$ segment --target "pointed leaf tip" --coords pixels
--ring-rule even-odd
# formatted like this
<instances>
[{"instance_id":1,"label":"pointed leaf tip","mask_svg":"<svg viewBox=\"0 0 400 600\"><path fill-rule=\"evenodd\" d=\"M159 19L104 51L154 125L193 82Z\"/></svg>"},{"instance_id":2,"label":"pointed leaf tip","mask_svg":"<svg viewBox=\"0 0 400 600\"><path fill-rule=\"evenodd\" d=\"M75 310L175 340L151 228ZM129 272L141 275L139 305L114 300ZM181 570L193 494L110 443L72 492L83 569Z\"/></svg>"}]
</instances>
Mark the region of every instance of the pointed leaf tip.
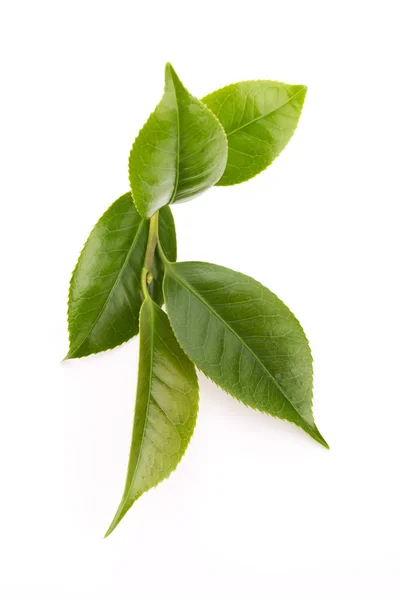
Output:
<instances>
[{"instance_id":1,"label":"pointed leaf tip","mask_svg":"<svg viewBox=\"0 0 400 600\"><path fill-rule=\"evenodd\" d=\"M105 534L104 535L104 539L110 536L111 533L115 530L117 526L125 515L127 511L128 511L130 507L128 507L125 511L121 510L121 504L118 508L116 513L112 521Z\"/></svg>"},{"instance_id":2,"label":"pointed leaf tip","mask_svg":"<svg viewBox=\"0 0 400 600\"><path fill-rule=\"evenodd\" d=\"M312 423L305 421L302 427L310 437L318 443L320 444L327 449L331 449L330 448L328 444L321 434L319 430L314 421L312 419Z\"/></svg>"},{"instance_id":3,"label":"pointed leaf tip","mask_svg":"<svg viewBox=\"0 0 400 600\"><path fill-rule=\"evenodd\" d=\"M315 425L315 432L314 439L324 447L329 450L330 450L330 446L329 445L320 433L317 427Z\"/></svg>"},{"instance_id":4,"label":"pointed leaf tip","mask_svg":"<svg viewBox=\"0 0 400 600\"><path fill-rule=\"evenodd\" d=\"M174 86L180 88L186 92L187 92L186 88L185 88L180 79L176 71L172 65L172 64L168 62L166 63L165 72L165 77L167 81L168 76L173 82Z\"/></svg>"},{"instance_id":5,"label":"pointed leaf tip","mask_svg":"<svg viewBox=\"0 0 400 600\"><path fill-rule=\"evenodd\" d=\"M166 81L169 75L170 77L172 67L171 63L167 62L164 69L164 75Z\"/></svg>"},{"instance_id":6,"label":"pointed leaf tip","mask_svg":"<svg viewBox=\"0 0 400 600\"><path fill-rule=\"evenodd\" d=\"M167 87L169 82L172 81L174 88L181 88L186 91L176 72L171 63L167 62L165 66L165 86Z\"/></svg>"}]
</instances>

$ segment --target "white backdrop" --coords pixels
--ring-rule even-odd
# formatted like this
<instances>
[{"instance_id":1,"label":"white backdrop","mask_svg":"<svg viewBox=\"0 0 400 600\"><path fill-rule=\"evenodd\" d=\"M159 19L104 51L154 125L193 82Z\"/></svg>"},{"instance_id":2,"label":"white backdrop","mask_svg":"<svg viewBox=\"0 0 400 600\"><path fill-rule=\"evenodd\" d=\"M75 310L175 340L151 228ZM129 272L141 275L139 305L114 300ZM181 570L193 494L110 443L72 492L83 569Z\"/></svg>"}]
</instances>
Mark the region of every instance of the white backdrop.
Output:
<instances>
[{"instance_id":1,"label":"white backdrop","mask_svg":"<svg viewBox=\"0 0 400 600\"><path fill-rule=\"evenodd\" d=\"M210 599L337 600L400 598L399 550L399 357L399 116L398 30L395 1L382 1L191 2L2 1L0 18L1 84L0 137L2 225L1 395L0 596L6 599ZM179 468L167 481L141 498L109 539L102 538L120 500L127 463L137 371L137 338L110 353L60 364L67 350L66 300L69 277L78 254L95 220L127 188L127 158L133 139L163 93L163 64L169 59L189 90L199 97L230 82L257 78L307 84L309 90L299 127L287 148L268 170L249 182L232 188L214 188L194 201L174 208L180 259L212 261L252 275L280 296L300 320L311 343L315 364L315 413L317 425L332 447L328 452L295 427L245 408L200 375L201 401L196 433Z\"/></svg>"}]
</instances>

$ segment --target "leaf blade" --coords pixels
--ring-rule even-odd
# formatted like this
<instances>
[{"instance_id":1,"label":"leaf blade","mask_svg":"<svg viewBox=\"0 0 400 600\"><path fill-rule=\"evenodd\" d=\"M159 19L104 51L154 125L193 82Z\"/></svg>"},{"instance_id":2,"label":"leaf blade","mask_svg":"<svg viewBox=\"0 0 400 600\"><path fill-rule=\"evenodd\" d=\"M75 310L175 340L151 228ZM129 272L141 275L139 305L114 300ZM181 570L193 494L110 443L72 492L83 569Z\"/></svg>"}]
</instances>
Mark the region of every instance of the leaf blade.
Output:
<instances>
[{"instance_id":1,"label":"leaf blade","mask_svg":"<svg viewBox=\"0 0 400 600\"><path fill-rule=\"evenodd\" d=\"M78 358L113 348L128 340L138 333L139 310L143 299L140 284L140 275L146 248L149 223L139 215L129 192L116 200L97 222L89 236L79 257L71 278L68 302L68 321L70 346L66 359ZM176 239L173 218L169 207L160 212L160 238L167 247L166 253L176 258ZM155 279L149 291L158 303L163 302L162 289L163 268L160 259L155 259Z\"/></svg>"},{"instance_id":2,"label":"leaf blade","mask_svg":"<svg viewBox=\"0 0 400 600\"><path fill-rule=\"evenodd\" d=\"M140 132L133 145L129 159L129 174L132 193L139 213L148 218L164 205L191 200L216 183L220 178L225 168L227 155L227 144L225 132L217 118L205 105L186 90L171 65L167 63L165 71L165 89L162 99Z\"/></svg>"},{"instance_id":3,"label":"leaf blade","mask_svg":"<svg viewBox=\"0 0 400 600\"><path fill-rule=\"evenodd\" d=\"M175 334L183 349L195 365L227 392L251 407L296 424L322 445L327 444L316 427L312 413L312 360L308 342L298 321L281 301L265 287L251 278L226 268L211 264L190 262L168 265L164 281L164 291L168 315Z\"/></svg>"},{"instance_id":4,"label":"leaf blade","mask_svg":"<svg viewBox=\"0 0 400 600\"><path fill-rule=\"evenodd\" d=\"M166 315L148 296L142 306L140 316L140 346L139 369L136 404L129 463L125 487L121 502L105 537L112 532L134 503L141 495L168 477L174 469L175 470L187 447L194 429L198 410L198 386L196 373L193 365L183 352L175 338Z\"/></svg>"},{"instance_id":5,"label":"leaf blade","mask_svg":"<svg viewBox=\"0 0 400 600\"><path fill-rule=\"evenodd\" d=\"M248 180L267 168L286 146L296 129L301 113L307 89L305 85L290 85L275 81L260 80L241 82L219 89L201 99L215 114L225 129L228 141L228 154L227 165L224 173L216 185L234 185Z\"/></svg>"}]
</instances>

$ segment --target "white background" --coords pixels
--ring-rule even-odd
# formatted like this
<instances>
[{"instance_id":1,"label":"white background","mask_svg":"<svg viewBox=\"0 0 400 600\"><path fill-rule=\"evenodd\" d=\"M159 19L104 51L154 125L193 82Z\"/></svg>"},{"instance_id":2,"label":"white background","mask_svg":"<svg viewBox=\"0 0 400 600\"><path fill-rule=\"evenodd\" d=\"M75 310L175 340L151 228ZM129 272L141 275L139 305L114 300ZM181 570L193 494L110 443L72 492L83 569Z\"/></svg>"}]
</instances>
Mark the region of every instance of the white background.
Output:
<instances>
[{"instance_id":1,"label":"white background","mask_svg":"<svg viewBox=\"0 0 400 600\"><path fill-rule=\"evenodd\" d=\"M399 390L399 123L398 20L395 0L363 1L162 2L2 1L0 18L1 72L0 119L2 304L1 317L1 392L0 597L7 599L228 599L400 599L399 512L400 403ZM295 427L247 409L200 376L201 404L195 435L177 472L139 500L109 539L102 537L117 507L123 487L129 447L137 369L138 339L100 356L59 364L67 350L66 297L70 273L89 230L110 203L127 190L127 158L133 139L163 93L163 65L169 59L188 88L197 97L237 80L260 78L308 84L309 90L299 127L288 147L267 171L242 186L213 189L194 201L174 208L181 258L216 262L250 274L277 293L301 320L312 347L315 363L315 418L332 449L328 452Z\"/></svg>"}]
</instances>

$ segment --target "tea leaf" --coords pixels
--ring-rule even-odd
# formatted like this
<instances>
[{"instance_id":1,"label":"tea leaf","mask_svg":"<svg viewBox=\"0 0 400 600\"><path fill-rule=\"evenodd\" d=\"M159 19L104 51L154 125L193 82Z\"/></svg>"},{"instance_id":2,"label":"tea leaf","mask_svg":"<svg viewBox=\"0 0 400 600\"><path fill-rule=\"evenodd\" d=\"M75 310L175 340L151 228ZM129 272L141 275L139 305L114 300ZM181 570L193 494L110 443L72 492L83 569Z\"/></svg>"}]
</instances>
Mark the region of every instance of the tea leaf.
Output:
<instances>
[{"instance_id":1,"label":"tea leaf","mask_svg":"<svg viewBox=\"0 0 400 600\"><path fill-rule=\"evenodd\" d=\"M297 126L302 109L307 89L304 85L290 85L274 81L264 81L260 80L239 82L220 89L201 99L216 115L224 128L228 138L228 158L225 172L216 185L233 185L250 179L268 167L288 143Z\"/></svg>"},{"instance_id":2,"label":"tea leaf","mask_svg":"<svg viewBox=\"0 0 400 600\"><path fill-rule=\"evenodd\" d=\"M165 73L165 90L162 99L140 132L132 147L129 160L129 174L132 193L138 210L143 217L151 217L157 210L166 205L191 200L216 183L224 172L227 156L227 147L226 136L221 125L212 112L201 102L190 94L184 87L170 64L166 64Z\"/></svg>"},{"instance_id":3,"label":"tea leaf","mask_svg":"<svg viewBox=\"0 0 400 600\"><path fill-rule=\"evenodd\" d=\"M312 411L312 359L307 339L298 321L285 305L270 291L252 278L226 268L211 264L195 262L167 264L164 282L164 291L167 310L174 332L182 348L196 366L227 392L251 407L296 424L322 445L328 446L315 425Z\"/></svg>"},{"instance_id":4,"label":"tea leaf","mask_svg":"<svg viewBox=\"0 0 400 600\"><path fill-rule=\"evenodd\" d=\"M144 493L166 478L175 470L185 451L194 430L198 409L198 386L196 373L193 365L183 352L175 338L166 314L147 296L140 311L140 345L139 370L134 421L128 470L125 488L120 505L106 535L112 532L136 500Z\"/></svg>"}]
</instances>

